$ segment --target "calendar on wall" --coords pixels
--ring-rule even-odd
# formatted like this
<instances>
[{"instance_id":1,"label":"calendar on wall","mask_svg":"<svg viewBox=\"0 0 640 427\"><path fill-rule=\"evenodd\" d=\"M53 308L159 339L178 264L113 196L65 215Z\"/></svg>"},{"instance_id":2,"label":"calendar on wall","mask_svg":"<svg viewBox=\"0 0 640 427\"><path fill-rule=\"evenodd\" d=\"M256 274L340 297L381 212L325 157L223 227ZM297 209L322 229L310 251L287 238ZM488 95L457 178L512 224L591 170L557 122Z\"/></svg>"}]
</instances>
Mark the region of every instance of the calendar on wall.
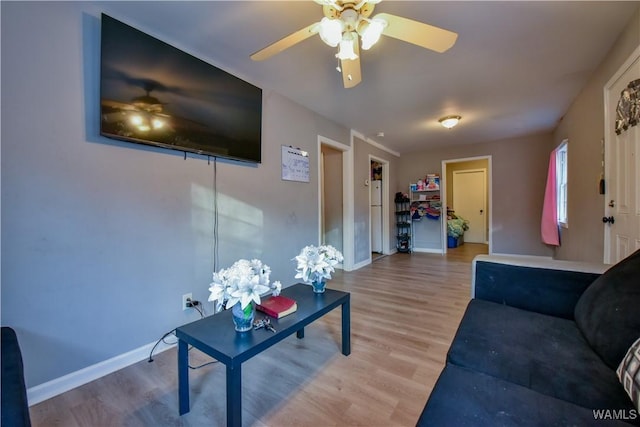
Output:
<instances>
[{"instance_id":1,"label":"calendar on wall","mask_svg":"<svg viewBox=\"0 0 640 427\"><path fill-rule=\"evenodd\" d=\"M305 182L310 182L309 171L309 156L308 152L288 146L282 145L282 180Z\"/></svg>"}]
</instances>

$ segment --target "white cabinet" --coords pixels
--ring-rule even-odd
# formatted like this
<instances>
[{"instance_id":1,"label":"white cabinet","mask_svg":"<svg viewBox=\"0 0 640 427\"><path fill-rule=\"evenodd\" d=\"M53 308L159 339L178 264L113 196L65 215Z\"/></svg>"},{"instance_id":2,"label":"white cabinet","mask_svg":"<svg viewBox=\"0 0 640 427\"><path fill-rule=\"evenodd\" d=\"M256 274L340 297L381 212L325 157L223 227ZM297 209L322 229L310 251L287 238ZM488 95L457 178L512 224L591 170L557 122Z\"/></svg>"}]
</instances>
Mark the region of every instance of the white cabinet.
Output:
<instances>
[{"instance_id":1,"label":"white cabinet","mask_svg":"<svg viewBox=\"0 0 640 427\"><path fill-rule=\"evenodd\" d=\"M374 206L378 206L382 204L382 181L378 180L372 180L371 183L370 192L371 190L371 205Z\"/></svg>"},{"instance_id":2,"label":"white cabinet","mask_svg":"<svg viewBox=\"0 0 640 427\"><path fill-rule=\"evenodd\" d=\"M382 236L383 232L382 205L382 181L378 180L373 180L371 183L371 192L370 196L371 204L370 208L371 216L371 251L377 253L383 253Z\"/></svg>"},{"instance_id":3,"label":"white cabinet","mask_svg":"<svg viewBox=\"0 0 640 427\"><path fill-rule=\"evenodd\" d=\"M371 205L371 251L377 253L383 253L382 242L382 206L375 206Z\"/></svg>"}]
</instances>

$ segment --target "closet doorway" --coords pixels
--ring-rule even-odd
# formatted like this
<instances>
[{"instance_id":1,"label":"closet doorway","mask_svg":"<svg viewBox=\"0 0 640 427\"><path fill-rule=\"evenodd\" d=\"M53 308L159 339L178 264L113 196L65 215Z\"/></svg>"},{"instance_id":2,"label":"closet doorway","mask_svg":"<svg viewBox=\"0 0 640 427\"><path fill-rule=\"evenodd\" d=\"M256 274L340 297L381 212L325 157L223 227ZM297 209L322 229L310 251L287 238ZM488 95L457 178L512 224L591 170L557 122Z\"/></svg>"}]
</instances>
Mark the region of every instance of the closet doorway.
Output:
<instances>
[{"instance_id":1,"label":"closet doorway","mask_svg":"<svg viewBox=\"0 0 640 427\"><path fill-rule=\"evenodd\" d=\"M370 192L369 203L370 207L369 211L370 225L370 244L371 262L387 254L389 249L389 241L388 237L389 231L389 210L388 167L388 163L382 159L369 156L370 176L369 174L368 185Z\"/></svg>"},{"instance_id":2,"label":"closet doorway","mask_svg":"<svg viewBox=\"0 0 640 427\"><path fill-rule=\"evenodd\" d=\"M460 217L468 221L469 228L459 240L461 244L474 244L486 246L486 253L491 253L492 233L491 171L491 156L480 156L478 157L446 160L442 162L443 179L441 185L441 192L443 211L447 209L447 217ZM444 241L447 242L447 221L443 221L442 230ZM445 246L445 253L455 248L449 248Z\"/></svg>"}]
</instances>

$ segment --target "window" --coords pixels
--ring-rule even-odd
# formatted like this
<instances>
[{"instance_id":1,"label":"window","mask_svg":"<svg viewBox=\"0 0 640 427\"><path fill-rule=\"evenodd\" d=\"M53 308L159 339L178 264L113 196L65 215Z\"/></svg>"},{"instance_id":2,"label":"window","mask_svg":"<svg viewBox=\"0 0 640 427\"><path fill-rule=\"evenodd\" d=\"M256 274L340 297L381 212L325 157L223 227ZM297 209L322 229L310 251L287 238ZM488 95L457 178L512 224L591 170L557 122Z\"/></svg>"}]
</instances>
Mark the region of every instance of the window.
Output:
<instances>
[{"instance_id":1,"label":"window","mask_svg":"<svg viewBox=\"0 0 640 427\"><path fill-rule=\"evenodd\" d=\"M564 140L556 151L556 177L557 189L556 193L557 201L557 217L559 225L564 228L568 228L568 216L567 207L568 201L567 197L568 147L568 140Z\"/></svg>"}]
</instances>

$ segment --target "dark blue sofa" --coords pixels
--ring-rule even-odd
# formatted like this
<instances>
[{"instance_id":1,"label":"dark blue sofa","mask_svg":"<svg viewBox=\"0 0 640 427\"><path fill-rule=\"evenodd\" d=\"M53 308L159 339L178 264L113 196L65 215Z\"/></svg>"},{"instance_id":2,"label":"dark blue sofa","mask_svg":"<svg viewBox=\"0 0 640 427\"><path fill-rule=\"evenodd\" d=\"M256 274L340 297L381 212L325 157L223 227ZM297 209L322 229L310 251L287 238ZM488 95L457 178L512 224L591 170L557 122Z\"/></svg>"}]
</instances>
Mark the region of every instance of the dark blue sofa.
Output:
<instances>
[{"instance_id":1,"label":"dark blue sofa","mask_svg":"<svg viewBox=\"0 0 640 427\"><path fill-rule=\"evenodd\" d=\"M16 334L12 328L3 326L1 329L1 341L0 345L1 361L1 374L0 378L1 384L1 427L30 427L31 425L24 376L23 362L21 352Z\"/></svg>"},{"instance_id":2,"label":"dark blue sofa","mask_svg":"<svg viewBox=\"0 0 640 427\"><path fill-rule=\"evenodd\" d=\"M616 374L616 369L640 334L640 250L608 270L602 265L557 261L544 261L513 257L479 256L474 261L472 296L447 355L446 364L416 425L421 426L541 426L640 425L640 413L625 390ZM599 411L604 420L598 419L593 410Z\"/></svg>"}]
</instances>

